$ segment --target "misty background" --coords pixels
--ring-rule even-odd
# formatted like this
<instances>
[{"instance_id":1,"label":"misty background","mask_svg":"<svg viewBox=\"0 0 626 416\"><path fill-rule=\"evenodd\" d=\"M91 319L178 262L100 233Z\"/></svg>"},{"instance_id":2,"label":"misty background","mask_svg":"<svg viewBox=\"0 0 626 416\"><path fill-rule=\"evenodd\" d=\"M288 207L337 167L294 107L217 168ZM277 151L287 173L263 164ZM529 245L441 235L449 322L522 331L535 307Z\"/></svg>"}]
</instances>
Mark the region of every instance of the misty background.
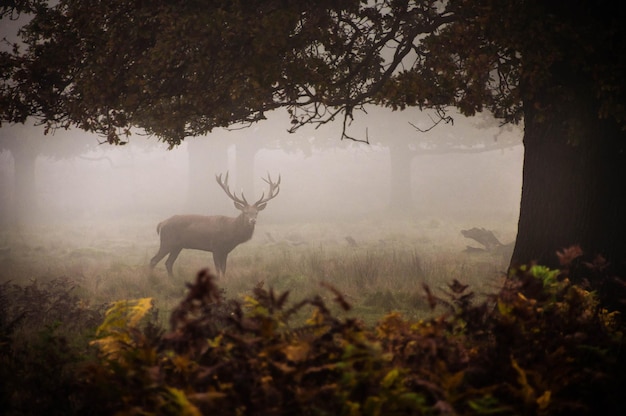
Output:
<instances>
[{"instance_id":1,"label":"misty background","mask_svg":"<svg viewBox=\"0 0 626 416\"><path fill-rule=\"evenodd\" d=\"M156 221L174 214L188 213L238 215L232 203L215 183L215 174L229 172L231 190L245 193L247 200L256 200L267 188L261 177L282 175L280 194L261 214L258 227L265 223L310 223L339 220L432 219L488 228L494 224L504 223L507 229L499 231L514 239L520 198L523 150L520 129L512 127L502 128L493 120L455 116L454 123L442 123L428 131L435 119L432 115L415 111L399 112L378 109L373 113L357 113L346 133L359 140L368 140L369 144L341 138L341 123L303 128L292 134L287 132L288 122L284 114L271 114L268 120L245 129L217 130L204 137L187 139L181 146L168 150L167 145L136 133L129 137L128 144L116 147L100 143L104 139L78 130L60 130L44 135L43 128L24 125L4 125L0 130L0 183L2 228L9 229L35 224L96 223L100 221L137 220ZM45 145L56 151L38 148L34 172L34 194L31 204L36 204L36 215L23 218L25 208L16 206L19 185L16 181L14 150L16 143L28 147ZM408 181L393 195L394 170L400 162L391 158L397 148L408 156L408 170L394 175L409 175ZM489 146L502 148L487 151Z\"/></svg>"}]
</instances>

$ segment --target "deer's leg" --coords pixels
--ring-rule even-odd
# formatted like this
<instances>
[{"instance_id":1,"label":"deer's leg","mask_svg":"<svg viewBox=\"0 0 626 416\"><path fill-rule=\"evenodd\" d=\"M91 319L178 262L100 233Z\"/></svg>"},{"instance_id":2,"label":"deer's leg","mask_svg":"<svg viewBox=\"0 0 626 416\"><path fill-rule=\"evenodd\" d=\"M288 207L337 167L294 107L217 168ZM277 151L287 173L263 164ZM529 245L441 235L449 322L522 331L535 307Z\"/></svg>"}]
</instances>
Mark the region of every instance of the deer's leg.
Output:
<instances>
[{"instance_id":1,"label":"deer's leg","mask_svg":"<svg viewBox=\"0 0 626 416\"><path fill-rule=\"evenodd\" d=\"M162 245L158 251L155 255L150 261L150 268L153 269L165 255L169 253L169 251L164 249Z\"/></svg>"},{"instance_id":2,"label":"deer's leg","mask_svg":"<svg viewBox=\"0 0 626 416\"><path fill-rule=\"evenodd\" d=\"M168 274L171 278L173 275L173 265L175 261L180 253L182 249L183 248L175 248L171 250L169 255L165 263L168 273Z\"/></svg>"},{"instance_id":3,"label":"deer's leg","mask_svg":"<svg viewBox=\"0 0 626 416\"><path fill-rule=\"evenodd\" d=\"M214 262L216 270L216 274L217 273L219 277L223 277L225 275L226 265L228 253L216 252L214 252L213 255Z\"/></svg>"}]
</instances>

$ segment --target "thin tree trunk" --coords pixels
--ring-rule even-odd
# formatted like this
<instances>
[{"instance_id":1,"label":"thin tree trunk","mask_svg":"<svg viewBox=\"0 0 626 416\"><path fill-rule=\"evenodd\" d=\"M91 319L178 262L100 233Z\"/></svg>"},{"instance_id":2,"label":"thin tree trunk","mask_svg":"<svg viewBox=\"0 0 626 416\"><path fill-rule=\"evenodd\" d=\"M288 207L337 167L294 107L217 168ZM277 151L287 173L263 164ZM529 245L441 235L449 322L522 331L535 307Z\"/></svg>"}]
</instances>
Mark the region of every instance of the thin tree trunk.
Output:
<instances>
[{"instance_id":1,"label":"thin tree trunk","mask_svg":"<svg viewBox=\"0 0 626 416\"><path fill-rule=\"evenodd\" d=\"M13 212L15 213L16 223L21 224L31 221L37 218L39 211L36 192L35 167L38 154L27 147L18 145L11 149L14 160L15 178L14 193L14 205Z\"/></svg>"},{"instance_id":2,"label":"thin tree trunk","mask_svg":"<svg viewBox=\"0 0 626 416\"><path fill-rule=\"evenodd\" d=\"M227 213L232 211L230 202L216 183L214 175L227 172L228 162L227 144L224 140L203 138L187 139L189 163L188 192L187 205L190 212L205 214Z\"/></svg>"},{"instance_id":3,"label":"thin tree trunk","mask_svg":"<svg viewBox=\"0 0 626 416\"><path fill-rule=\"evenodd\" d=\"M255 195L254 184L254 163L256 154L259 150L253 139L240 139L236 145L236 159L237 181L237 187L238 191L243 191L246 195L248 200L251 201L258 197Z\"/></svg>"},{"instance_id":4,"label":"thin tree trunk","mask_svg":"<svg viewBox=\"0 0 626 416\"><path fill-rule=\"evenodd\" d=\"M413 207L411 187L411 163L413 155L405 145L395 142L389 146L391 180L390 187L390 193L389 208L391 212L402 214L409 212Z\"/></svg>"}]
</instances>

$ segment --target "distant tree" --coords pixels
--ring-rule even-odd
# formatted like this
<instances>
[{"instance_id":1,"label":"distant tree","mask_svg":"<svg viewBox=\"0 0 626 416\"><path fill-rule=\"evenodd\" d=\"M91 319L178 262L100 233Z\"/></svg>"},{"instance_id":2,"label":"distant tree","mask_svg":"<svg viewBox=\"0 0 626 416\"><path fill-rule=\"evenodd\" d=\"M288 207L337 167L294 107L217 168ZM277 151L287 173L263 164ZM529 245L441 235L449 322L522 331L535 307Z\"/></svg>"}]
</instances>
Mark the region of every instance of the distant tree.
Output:
<instances>
[{"instance_id":1,"label":"distant tree","mask_svg":"<svg viewBox=\"0 0 626 416\"><path fill-rule=\"evenodd\" d=\"M283 111L274 111L271 115L272 123L262 123L256 124L250 128L231 132L234 136L235 150L235 159L239 186L243 189L248 189L252 191L255 178L254 172L256 155L262 150L279 150L287 154L296 154L306 157L311 156L314 151L321 151L343 146L337 139L340 132L330 126L314 129L309 126L304 126L296 131L288 132L289 122L288 114ZM262 168L266 170L280 170L280 166Z\"/></svg>"},{"instance_id":2,"label":"distant tree","mask_svg":"<svg viewBox=\"0 0 626 416\"><path fill-rule=\"evenodd\" d=\"M46 157L57 160L75 157L92 149L97 145L97 141L84 139L80 134L76 135L59 134L60 137L44 136L43 129L23 124L16 124L11 126L5 125L0 131L0 151L7 151L12 155L13 163L13 195L5 195L12 203L7 207L8 211L4 213L4 222L19 225L37 218L45 208L41 205L37 196L36 181L36 165L38 157Z\"/></svg>"},{"instance_id":3,"label":"distant tree","mask_svg":"<svg viewBox=\"0 0 626 416\"><path fill-rule=\"evenodd\" d=\"M175 146L188 136L204 135L216 127L262 120L268 111L285 106L290 113L293 128L309 123L322 123L338 117L348 122L363 104L376 104L398 109L414 106L444 112L452 105L468 116L487 109L504 122L524 122L525 155L519 227L512 263L536 260L553 267L558 261L556 250L577 243L591 256L601 252L617 266L624 266L626 247L626 182L624 69L626 64L624 12L610 1L480 0L383 0L367 2L355 0L304 2L297 0L214 1L204 2L159 0L151 2L80 0L29 1L0 6L3 17L22 12L33 12L33 18L22 30L23 47L1 53L0 119L22 121L32 114L52 125L73 125L103 134L112 144L121 141L130 127L139 127Z\"/></svg>"},{"instance_id":4,"label":"distant tree","mask_svg":"<svg viewBox=\"0 0 626 416\"><path fill-rule=\"evenodd\" d=\"M471 118L464 117L456 114L454 118L450 116L444 118L440 115L422 113L413 115L413 120L407 122L408 117L405 113L398 116L384 112L379 108L368 108L367 113L376 121L367 126L366 133L359 136L365 138L371 143L388 150L390 165L390 192L389 209L393 212L403 214L410 211L415 204L412 197L411 170L413 161L420 156L432 155L473 154L505 149L520 145L521 141L516 126L507 125L503 126L489 114L484 113ZM444 124L445 128L437 125Z\"/></svg>"},{"instance_id":5,"label":"distant tree","mask_svg":"<svg viewBox=\"0 0 626 416\"><path fill-rule=\"evenodd\" d=\"M187 140L188 168L187 206L190 212L205 213L227 212L232 205L215 182L215 175L224 172L228 169L228 149L230 143L218 134L211 135L216 137L203 137L191 138Z\"/></svg>"},{"instance_id":6,"label":"distant tree","mask_svg":"<svg viewBox=\"0 0 626 416\"><path fill-rule=\"evenodd\" d=\"M257 153L263 149L272 150L280 150L287 153L299 152L305 155L310 155L313 147L311 142L304 139L300 131L295 134L286 134L286 128L271 128L269 122L255 125L249 128L231 130L227 129L216 129L209 135L196 138L190 138L186 140L189 154L189 184L188 207L195 210L227 211L232 211L232 203L224 197L223 193L214 180L215 175L231 170L231 182L235 188L254 198L254 182L258 179L255 174L255 162ZM280 170L280 165L264 168L271 173L277 174ZM233 155L235 164L229 167L229 159ZM275 120L279 114L273 114ZM336 143L336 136L331 140Z\"/></svg>"},{"instance_id":7,"label":"distant tree","mask_svg":"<svg viewBox=\"0 0 626 416\"><path fill-rule=\"evenodd\" d=\"M254 182L263 184L255 173L257 154L263 150L278 150L287 154L297 154L308 158L315 151L322 151L342 147L346 147L347 143L336 140L341 134L341 130L333 123L316 128L307 125L289 133L289 120L287 111L273 111L269 116L272 122L255 124L247 128L238 128L214 130L212 134L206 137L206 144L213 152L222 153L222 163L217 162L216 156L212 156L202 164L215 174L215 166L222 166L222 171L226 169L226 150L217 150L227 145L232 145L234 161L234 166L230 166L235 172L232 179L237 189L245 191L251 195L255 189ZM281 168L280 166L260 167L268 173L278 174ZM196 161L200 162L202 156L197 156ZM228 204L229 208L233 204Z\"/></svg>"}]
</instances>

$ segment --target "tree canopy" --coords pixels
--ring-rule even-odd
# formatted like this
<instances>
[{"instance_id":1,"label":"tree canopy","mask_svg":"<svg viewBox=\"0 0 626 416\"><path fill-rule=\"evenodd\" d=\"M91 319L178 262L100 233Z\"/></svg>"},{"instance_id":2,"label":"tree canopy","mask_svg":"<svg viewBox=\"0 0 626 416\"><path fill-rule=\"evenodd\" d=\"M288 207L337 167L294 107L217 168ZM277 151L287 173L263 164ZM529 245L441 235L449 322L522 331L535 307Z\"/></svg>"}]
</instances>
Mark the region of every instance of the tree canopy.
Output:
<instances>
[{"instance_id":1,"label":"tree canopy","mask_svg":"<svg viewBox=\"0 0 626 416\"><path fill-rule=\"evenodd\" d=\"M146 2L83 0L42 1L32 0L0 6L3 20L25 14L33 17L21 30L21 41L2 53L2 121L23 121L31 114L53 127L73 125L105 135L111 143L119 143L132 127L138 127L175 146L186 137L206 134L216 127L262 120L265 112L281 107L289 108L294 128L307 123L322 123L339 116L349 120L355 110L368 102L398 108L415 106L443 111L449 106L457 106L466 116L487 109L506 121L517 122L523 117L522 102L545 90L548 70L557 63L574 65L594 79L594 90L602 102L599 116L625 121L624 88L621 80L624 64L623 22L618 14L607 13L609 2L565 2L390 0L371 2L352 0L315 2L258 0L254 1L162 1ZM585 16L583 26L577 16Z\"/></svg>"},{"instance_id":2,"label":"tree canopy","mask_svg":"<svg viewBox=\"0 0 626 416\"><path fill-rule=\"evenodd\" d=\"M362 104L373 103L399 108L414 106L443 109L452 104L468 115L485 108L504 120L518 122L522 116L521 101L546 87L541 83L552 64L564 59L590 73L597 82L596 91L603 99L602 116L624 120L621 54L616 53L622 22L616 14L600 27L592 16L605 13L600 4L584 2L587 6L562 4L572 14L584 12L589 18L585 27L563 19L563 13L552 13L558 2L440 1L429 0L364 2L356 0L311 2L289 1L165 1L143 2L86 0L69 0L57 2L25 1L2 7L3 19L30 12L33 16L22 32L23 45L16 44L11 52L3 52L2 119L20 121L33 114L54 126L74 125L106 135L115 144L131 125L141 128L174 145L186 137L205 134L216 127L262 120L266 111L285 106L291 111L293 127L312 122L324 122L339 115L349 118ZM602 57L608 52L619 61L609 63Z\"/></svg>"},{"instance_id":3,"label":"tree canopy","mask_svg":"<svg viewBox=\"0 0 626 416\"><path fill-rule=\"evenodd\" d=\"M27 1L1 7L3 20L29 11L33 18L22 28L20 44L2 53L2 120L21 121L32 114L51 126L75 126L105 135L112 143L118 143L131 126L138 127L175 146L186 137L205 134L214 128L262 120L266 112L279 107L288 107L294 128L307 123L322 123L339 116L349 119L360 105L372 103L401 108L412 106L441 110L454 105L468 116L487 108L503 120L517 122L522 118L522 94L531 98L542 85L551 64L566 58L594 76L597 92L603 100L602 115L624 119L622 76L623 55L614 52L621 22L617 15L601 27L591 17L604 12L593 6L567 6L568 13L584 13L590 17L586 27L575 26L550 10L554 2L447 1L387 1L363 2L355 0L313 2L287 1L164 1L146 2L83 0L69 0L56 2ZM595 65L608 50L618 61L613 65Z\"/></svg>"}]
</instances>

